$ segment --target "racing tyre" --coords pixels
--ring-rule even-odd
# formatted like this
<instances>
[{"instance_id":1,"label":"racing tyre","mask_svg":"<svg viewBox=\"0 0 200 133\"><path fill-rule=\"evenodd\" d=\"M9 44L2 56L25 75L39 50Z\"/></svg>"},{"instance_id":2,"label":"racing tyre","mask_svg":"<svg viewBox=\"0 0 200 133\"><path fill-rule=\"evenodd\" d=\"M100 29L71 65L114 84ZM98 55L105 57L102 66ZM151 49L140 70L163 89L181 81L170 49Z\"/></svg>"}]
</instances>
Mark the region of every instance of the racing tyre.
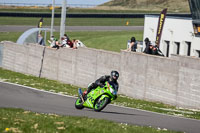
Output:
<instances>
[{"instance_id":1,"label":"racing tyre","mask_svg":"<svg viewBox=\"0 0 200 133\"><path fill-rule=\"evenodd\" d=\"M76 110L77 109L83 109L84 108L82 100L79 98L78 98L75 103Z\"/></svg>"},{"instance_id":2,"label":"racing tyre","mask_svg":"<svg viewBox=\"0 0 200 133\"><path fill-rule=\"evenodd\" d=\"M102 101L100 97L96 102L94 106L94 111L100 112L100 111L104 109L109 102L111 100L107 97L105 97L104 99L103 97Z\"/></svg>"}]
</instances>

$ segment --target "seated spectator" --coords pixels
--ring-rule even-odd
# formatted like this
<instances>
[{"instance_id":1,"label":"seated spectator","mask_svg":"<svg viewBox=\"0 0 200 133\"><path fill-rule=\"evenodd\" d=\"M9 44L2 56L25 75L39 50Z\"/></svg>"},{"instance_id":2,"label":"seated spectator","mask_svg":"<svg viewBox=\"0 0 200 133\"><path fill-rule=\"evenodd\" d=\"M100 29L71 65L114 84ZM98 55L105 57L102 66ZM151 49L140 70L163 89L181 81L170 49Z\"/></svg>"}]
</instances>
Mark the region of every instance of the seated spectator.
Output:
<instances>
[{"instance_id":1,"label":"seated spectator","mask_svg":"<svg viewBox=\"0 0 200 133\"><path fill-rule=\"evenodd\" d=\"M80 40L74 39L71 41L73 42L74 48L81 47L85 47L85 46Z\"/></svg>"},{"instance_id":2,"label":"seated spectator","mask_svg":"<svg viewBox=\"0 0 200 133\"><path fill-rule=\"evenodd\" d=\"M65 33L65 36L61 37L61 47L74 48L76 48L74 44L74 43L73 39L72 42L66 35Z\"/></svg>"},{"instance_id":3,"label":"seated spectator","mask_svg":"<svg viewBox=\"0 0 200 133\"><path fill-rule=\"evenodd\" d=\"M69 40L70 40L67 34L64 34L64 39Z\"/></svg>"},{"instance_id":4,"label":"seated spectator","mask_svg":"<svg viewBox=\"0 0 200 133\"><path fill-rule=\"evenodd\" d=\"M152 54L152 49L153 47L149 39L150 38L145 38L145 40L144 41L146 46L144 51L143 52L147 54Z\"/></svg>"},{"instance_id":5,"label":"seated spectator","mask_svg":"<svg viewBox=\"0 0 200 133\"><path fill-rule=\"evenodd\" d=\"M67 44L67 39L65 37L61 37L61 47L69 47L67 48L71 47Z\"/></svg>"},{"instance_id":6,"label":"seated spectator","mask_svg":"<svg viewBox=\"0 0 200 133\"><path fill-rule=\"evenodd\" d=\"M145 41L144 39L146 47L145 48L144 53L149 54L161 56L165 56L164 55L159 48L158 48L156 44L153 45L150 41L149 38L145 38Z\"/></svg>"},{"instance_id":7,"label":"seated spectator","mask_svg":"<svg viewBox=\"0 0 200 133\"><path fill-rule=\"evenodd\" d=\"M73 49L74 45L72 41L68 39L67 42L67 46L68 44L71 49L72 47Z\"/></svg>"},{"instance_id":8,"label":"seated spectator","mask_svg":"<svg viewBox=\"0 0 200 133\"><path fill-rule=\"evenodd\" d=\"M60 45L61 46L58 41L54 36L51 36L50 40L47 41L50 43L50 47L53 48L55 48L59 49Z\"/></svg>"},{"instance_id":9,"label":"seated spectator","mask_svg":"<svg viewBox=\"0 0 200 133\"><path fill-rule=\"evenodd\" d=\"M66 35L68 34L64 34L64 35L61 39L61 43L62 47L64 47L76 49L78 47L85 47L85 46L81 41L76 39L70 40L68 36Z\"/></svg>"},{"instance_id":10,"label":"seated spectator","mask_svg":"<svg viewBox=\"0 0 200 133\"><path fill-rule=\"evenodd\" d=\"M154 47L153 45L152 52L153 55L164 56L164 55L161 51L157 45L155 45Z\"/></svg>"},{"instance_id":11,"label":"seated spectator","mask_svg":"<svg viewBox=\"0 0 200 133\"><path fill-rule=\"evenodd\" d=\"M129 51L136 52L137 46L137 42L135 38L136 37L132 37L130 41L129 43L128 41L128 47L127 51Z\"/></svg>"}]
</instances>

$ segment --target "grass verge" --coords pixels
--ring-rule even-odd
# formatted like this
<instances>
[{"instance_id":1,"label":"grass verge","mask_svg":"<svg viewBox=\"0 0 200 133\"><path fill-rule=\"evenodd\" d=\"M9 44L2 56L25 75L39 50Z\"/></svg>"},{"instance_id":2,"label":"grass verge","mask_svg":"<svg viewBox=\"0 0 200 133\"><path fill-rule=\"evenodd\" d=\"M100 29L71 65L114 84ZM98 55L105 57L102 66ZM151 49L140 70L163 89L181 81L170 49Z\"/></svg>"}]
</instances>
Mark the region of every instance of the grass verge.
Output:
<instances>
[{"instance_id":1,"label":"grass verge","mask_svg":"<svg viewBox=\"0 0 200 133\"><path fill-rule=\"evenodd\" d=\"M126 23L129 22L128 26L143 26L144 24L144 18L66 18L66 25L69 26L126 26ZM40 19L41 18L33 17L0 17L0 25L33 25L37 26ZM50 26L51 24L51 18L43 18L43 26ZM60 26L60 18L55 18L54 21L54 26Z\"/></svg>"},{"instance_id":2,"label":"grass verge","mask_svg":"<svg viewBox=\"0 0 200 133\"><path fill-rule=\"evenodd\" d=\"M53 114L42 114L34 113L29 111L25 111L21 109L9 109L1 108L0 111L0 131L1 133L6 132L16 132L20 133L24 132L29 133L40 133L51 132L58 133L56 132L62 133L66 132L71 133L120 133L148 133L177 133L179 132L168 131L165 129L157 129L148 127L144 127L134 126L122 123L115 123L111 121L99 119L95 119L84 117L62 116L57 115Z\"/></svg>"},{"instance_id":3,"label":"grass verge","mask_svg":"<svg viewBox=\"0 0 200 133\"><path fill-rule=\"evenodd\" d=\"M4 81L18 84L32 87L49 91L59 93L75 96L77 96L77 89L78 87L76 86L65 84L57 81L45 79L46 78L40 78L28 75L21 74L21 73L14 72L0 68L0 80ZM140 109L149 111L167 114L196 119L200 119L200 111L198 110L191 110L187 109L177 108L174 106L172 106L157 102L152 102L143 100L135 99L121 95L119 95L117 99L118 100L113 101L112 104L123 106Z\"/></svg>"}]
</instances>

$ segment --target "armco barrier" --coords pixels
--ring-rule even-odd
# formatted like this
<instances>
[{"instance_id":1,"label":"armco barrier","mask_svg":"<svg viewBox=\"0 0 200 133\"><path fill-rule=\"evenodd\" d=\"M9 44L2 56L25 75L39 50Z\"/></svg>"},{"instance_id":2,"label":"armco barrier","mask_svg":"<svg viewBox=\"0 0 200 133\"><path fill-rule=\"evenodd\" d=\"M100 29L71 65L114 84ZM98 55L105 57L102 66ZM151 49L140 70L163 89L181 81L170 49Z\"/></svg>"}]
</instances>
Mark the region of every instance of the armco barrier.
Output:
<instances>
[{"instance_id":1,"label":"armco barrier","mask_svg":"<svg viewBox=\"0 0 200 133\"><path fill-rule=\"evenodd\" d=\"M94 14L86 13L82 14L78 13L79 14L75 13L69 14L70 13L66 14L66 17L69 18L144 18L145 15L160 15L158 14L151 14L135 13L130 13L126 14L122 13L121 14L119 13L117 14L113 13L109 14L109 13L104 14L100 14L92 13ZM51 13L28 13L12 12L0 12L0 16L13 17L43 17L50 18L52 16ZM191 19L191 14L169 14L171 13L167 14L167 16L186 17L190 17ZM55 13L54 16L56 18L60 18L61 16L61 14Z\"/></svg>"},{"instance_id":2,"label":"armco barrier","mask_svg":"<svg viewBox=\"0 0 200 133\"><path fill-rule=\"evenodd\" d=\"M23 45L19 45L9 42L4 42L0 44L1 49L2 67L14 71L33 75L61 81L65 83L77 85L85 88L89 83L94 81L102 75L109 74L111 70L118 70L120 74L119 82L120 86L119 93L135 98L162 102L164 103L182 107L200 109L200 59L191 57L177 56L174 55L170 58L161 57L148 55L141 53L122 51L119 53L107 51L88 48L71 49L67 48L57 49L59 50L44 47L36 44Z\"/></svg>"}]
</instances>

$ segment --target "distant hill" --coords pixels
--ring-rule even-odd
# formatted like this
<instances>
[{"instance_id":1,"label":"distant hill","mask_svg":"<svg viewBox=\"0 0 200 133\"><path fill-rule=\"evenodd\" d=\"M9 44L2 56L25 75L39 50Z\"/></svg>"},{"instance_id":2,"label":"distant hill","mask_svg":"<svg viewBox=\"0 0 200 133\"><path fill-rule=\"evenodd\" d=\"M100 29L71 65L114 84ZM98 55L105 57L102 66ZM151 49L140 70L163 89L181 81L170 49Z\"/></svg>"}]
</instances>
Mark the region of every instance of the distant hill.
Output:
<instances>
[{"instance_id":1,"label":"distant hill","mask_svg":"<svg viewBox=\"0 0 200 133\"><path fill-rule=\"evenodd\" d=\"M183 12L185 13L190 12L188 0L112 0L109 2L105 3L99 6L102 7L116 8L123 9L137 10L146 11L159 11L165 8L168 8L168 11L171 12L175 12L175 13L179 12Z\"/></svg>"}]
</instances>

